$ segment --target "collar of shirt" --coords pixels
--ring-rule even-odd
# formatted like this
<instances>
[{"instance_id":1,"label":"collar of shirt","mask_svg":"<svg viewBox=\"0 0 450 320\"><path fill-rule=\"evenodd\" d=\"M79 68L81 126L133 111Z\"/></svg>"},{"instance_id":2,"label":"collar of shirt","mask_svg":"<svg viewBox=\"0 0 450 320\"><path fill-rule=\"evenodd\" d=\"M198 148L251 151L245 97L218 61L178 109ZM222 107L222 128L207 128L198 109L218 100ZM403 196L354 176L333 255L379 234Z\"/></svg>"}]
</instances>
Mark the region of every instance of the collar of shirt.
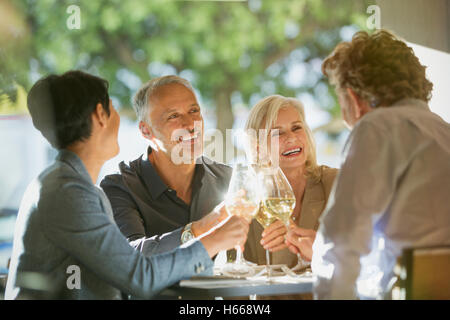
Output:
<instances>
[{"instance_id":1,"label":"collar of shirt","mask_svg":"<svg viewBox=\"0 0 450 320\"><path fill-rule=\"evenodd\" d=\"M425 101L417 99L411 98L406 98L401 100L400 100L392 105L391 107L408 107L419 108L429 110L429 107Z\"/></svg>"},{"instance_id":2,"label":"collar of shirt","mask_svg":"<svg viewBox=\"0 0 450 320\"><path fill-rule=\"evenodd\" d=\"M372 119L372 117L378 117L380 112L385 112L382 114L386 114L386 111L392 111L398 108L412 108L417 111L420 110L426 111L430 111L429 107L425 101L413 98L406 98L398 101L388 107L380 107L376 108L371 112L368 113L363 117L361 119L358 123L362 122L363 121L368 121Z\"/></svg>"},{"instance_id":3,"label":"collar of shirt","mask_svg":"<svg viewBox=\"0 0 450 320\"><path fill-rule=\"evenodd\" d=\"M426 111L430 112L430 108L426 102L422 100L413 98L406 98L398 101L388 107L380 107L376 108L371 112L364 115L355 125L346 141L342 150L342 161L347 157L353 143L354 139L358 136L360 129L364 124L369 123L375 124L380 128L380 119L384 118L387 119L392 119L393 115L399 112L404 113L405 111L409 113L414 112L422 112ZM410 108L409 112L406 108Z\"/></svg>"},{"instance_id":4,"label":"collar of shirt","mask_svg":"<svg viewBox=\"0 0 450 320\"><path fill-rule=\"evenodd\" d=\"M143 181L150 193L153 199L157 199L163 192L172 190L164 183L159 175L148 159L148 156L152 151L151 147L148 147L147 153L142 156L140 163L141 169L141 173ZM216 175L205 165L204 161L203 156L197 159L195 169L194 175L192 183L192 196L194 196L201 187L203 185L203 181L206 175L212 176L212 178L217 179Z\"/></svg>"},{"instance_id":5,"label":"collar of shirt","mask_svg":"<svg viewBox=\"0 0 450 320\"><path fill-rule=\"evenodd\" d=\"M62 150L59 150L58 154L55 160L64 162L68 164L70 166L78 173L79 173L81 177L91 183L92 183L92 179L87 170L81 159L75 153L65 149L60 149Z\"/></svg>"}]
</instances>

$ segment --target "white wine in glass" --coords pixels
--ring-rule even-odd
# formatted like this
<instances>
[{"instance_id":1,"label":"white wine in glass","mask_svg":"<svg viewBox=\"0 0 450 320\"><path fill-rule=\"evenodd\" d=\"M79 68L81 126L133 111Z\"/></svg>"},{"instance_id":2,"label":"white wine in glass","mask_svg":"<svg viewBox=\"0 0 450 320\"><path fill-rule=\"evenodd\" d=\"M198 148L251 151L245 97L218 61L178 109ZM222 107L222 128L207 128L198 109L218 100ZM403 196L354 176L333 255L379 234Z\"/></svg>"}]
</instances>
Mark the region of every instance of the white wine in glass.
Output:
<instances>
[{"instance_id":1,"label":"white wine in glass","mask_svg":"<svg viewBox=\"0 0 450 320\"><path fill-rule=\"evenodd\" d=\"M259 209L260 197L258 191L256 175L251 167L239 163L234 167L225 201L225 206L229 214L243 217L250 222L253 218ZM233 276L250 276L254 274L254 271L250 263L243 258L241 248L240 246L236 246L236 260L234 263L225 265L222 271L225 274Z\"/></svg>"},{"instance_id":2,"label":"white wine in glass","mask_svg":"<svg viewBox=\"0 0 450 320\"><path fill-rule=\"evenodd\" d=\"M255 205L252 201L245 200L247 199L240 198L233 202L225 206L227 210L230 215L234 215L242 217L246 219L250 222L255 214L255 209L259 206Z\"/></svg>"},{"instance_id":3,"label":"white wine in glass","mask_svg":"<svg viewBox=\"0 0 450 320\"><path fill-rule=\"evenodd\" d=\"M269 212L272 218L281 220L287 227L289 224L289 220L292 213L295 207L296 202L295 198L269 198L264 199L263 204L265 211ZM272 223L273 221L269 222Z\"/></svg>"},{"instance_id":4,"label":"white wine in glass","mask_svg":"<svg viewBox=\"0 0 450 320\"><path fill-rule=\"evenodd\" d=\"M258 179L261 189L262 197L261 208L256 217L257 220L265 229L276 220L279 219L288 227L290 217L295 207L296 202L294 193L287 179L279 167L266 166L258 168ZM266 268L268 277L271 277L270 258L269 251L266 249Z\"/></svg>"},{"instance_id":5,"label":"white wine in glass","mask_svg":"<svg viewBox=\"0 0 450 320\"><path fill-rule=\"evenodd\" d=\"M256 215L255 218L256 219L258 223L262 225L264 229L271 225L271 224L277 220L277 218L271 214L271 212L267 210L264 206L263 202L261 202L260 207L260 209Z\"/></svg>"}]
</instances>

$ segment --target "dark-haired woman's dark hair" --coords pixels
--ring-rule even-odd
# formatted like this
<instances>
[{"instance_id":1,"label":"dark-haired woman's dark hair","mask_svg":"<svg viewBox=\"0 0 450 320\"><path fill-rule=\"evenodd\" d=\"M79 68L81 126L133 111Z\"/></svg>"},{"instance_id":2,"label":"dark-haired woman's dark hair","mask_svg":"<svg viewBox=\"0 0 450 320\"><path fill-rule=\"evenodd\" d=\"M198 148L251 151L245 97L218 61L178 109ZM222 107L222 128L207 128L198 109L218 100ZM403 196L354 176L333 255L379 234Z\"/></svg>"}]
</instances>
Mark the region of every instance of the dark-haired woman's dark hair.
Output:
<instances>
[{"instance_id":1,"label":"dark-haired woman's dark hair","mask_svg":"<svg viewBox=\"0 0 450 320\"><path fill-rule=\"evenodd\" d=\"M97 104L100 102L109 117L110 114L108 88L108 82L101 78L86 73L81 71L70 71L60 75L50 75L37 81L28 94L27 103L30 114L34 125L50 143L54 148L63 149L77 141L82 141L91 137L92 125L91 114L95 111Z\"/></svg>"}]
</instances>

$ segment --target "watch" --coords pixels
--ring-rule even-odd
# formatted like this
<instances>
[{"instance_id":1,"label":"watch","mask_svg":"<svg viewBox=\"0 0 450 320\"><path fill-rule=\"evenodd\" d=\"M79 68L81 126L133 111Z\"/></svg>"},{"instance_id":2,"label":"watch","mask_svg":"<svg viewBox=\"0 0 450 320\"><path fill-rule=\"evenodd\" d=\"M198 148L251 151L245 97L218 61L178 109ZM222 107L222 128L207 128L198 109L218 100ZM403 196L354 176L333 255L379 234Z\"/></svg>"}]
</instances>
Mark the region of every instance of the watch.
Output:
<instances>
[{"instance_id":1,"label":"watch","mask_svg":"<svg viewBox=\"0 0 450 320\"><path fill-rule=\"evenodd\" d=\"M195 237L191 229L192 223L188 223L185 227L182 233L181 238L181 243L183 243L183 244L195 238Z\"/></svg>"}]
</instances>

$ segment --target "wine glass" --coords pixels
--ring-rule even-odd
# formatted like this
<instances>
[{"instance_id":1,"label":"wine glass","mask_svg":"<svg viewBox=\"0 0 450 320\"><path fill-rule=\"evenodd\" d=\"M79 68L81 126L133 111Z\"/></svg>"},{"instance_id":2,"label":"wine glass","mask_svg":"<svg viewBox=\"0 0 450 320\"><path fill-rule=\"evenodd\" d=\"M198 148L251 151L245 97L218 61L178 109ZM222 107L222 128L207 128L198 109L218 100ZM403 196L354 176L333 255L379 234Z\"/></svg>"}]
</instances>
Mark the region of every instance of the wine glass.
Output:
<instances>
[{"instance_id":1,"label":"wine glass","mask_svg":"<svg viewBox=\"0 0 450 320\"><path fill-rule=\"evenodd\" d=\"M227 194L225 198L225 206L229 215L234 215L243 217L248 220L249 224L259 209L260 197L258 190L257 179L256 175L253 169L250 167L241 163L237 163L234 167ZM241 248L238 244L235 248L236 250L236 259L234 263L227 263L223 268L222 273L233 276L250 276L254 274L254 270L251 263L245 260L242 254Z\"/></svg>"},{"instance_id":2,"label":"wine glass","mask_svg":"<svg viewBox=\"0 0 450 320\"><path fill-rule=\"evenodd\" d=\"M291 216L295 207L296 201L294 193L287 179L282 171L279 167L269 166L259 167L258 174L258 179L262 194L261 197L262 199L259 212L256 214L256 219L265 229L276 220L279 219L285 224L287 229L289 226L290 216ZM271 275L270 260L269 251L266 249L266 271L269 279Z\"/></svg>"}]
</instances>

